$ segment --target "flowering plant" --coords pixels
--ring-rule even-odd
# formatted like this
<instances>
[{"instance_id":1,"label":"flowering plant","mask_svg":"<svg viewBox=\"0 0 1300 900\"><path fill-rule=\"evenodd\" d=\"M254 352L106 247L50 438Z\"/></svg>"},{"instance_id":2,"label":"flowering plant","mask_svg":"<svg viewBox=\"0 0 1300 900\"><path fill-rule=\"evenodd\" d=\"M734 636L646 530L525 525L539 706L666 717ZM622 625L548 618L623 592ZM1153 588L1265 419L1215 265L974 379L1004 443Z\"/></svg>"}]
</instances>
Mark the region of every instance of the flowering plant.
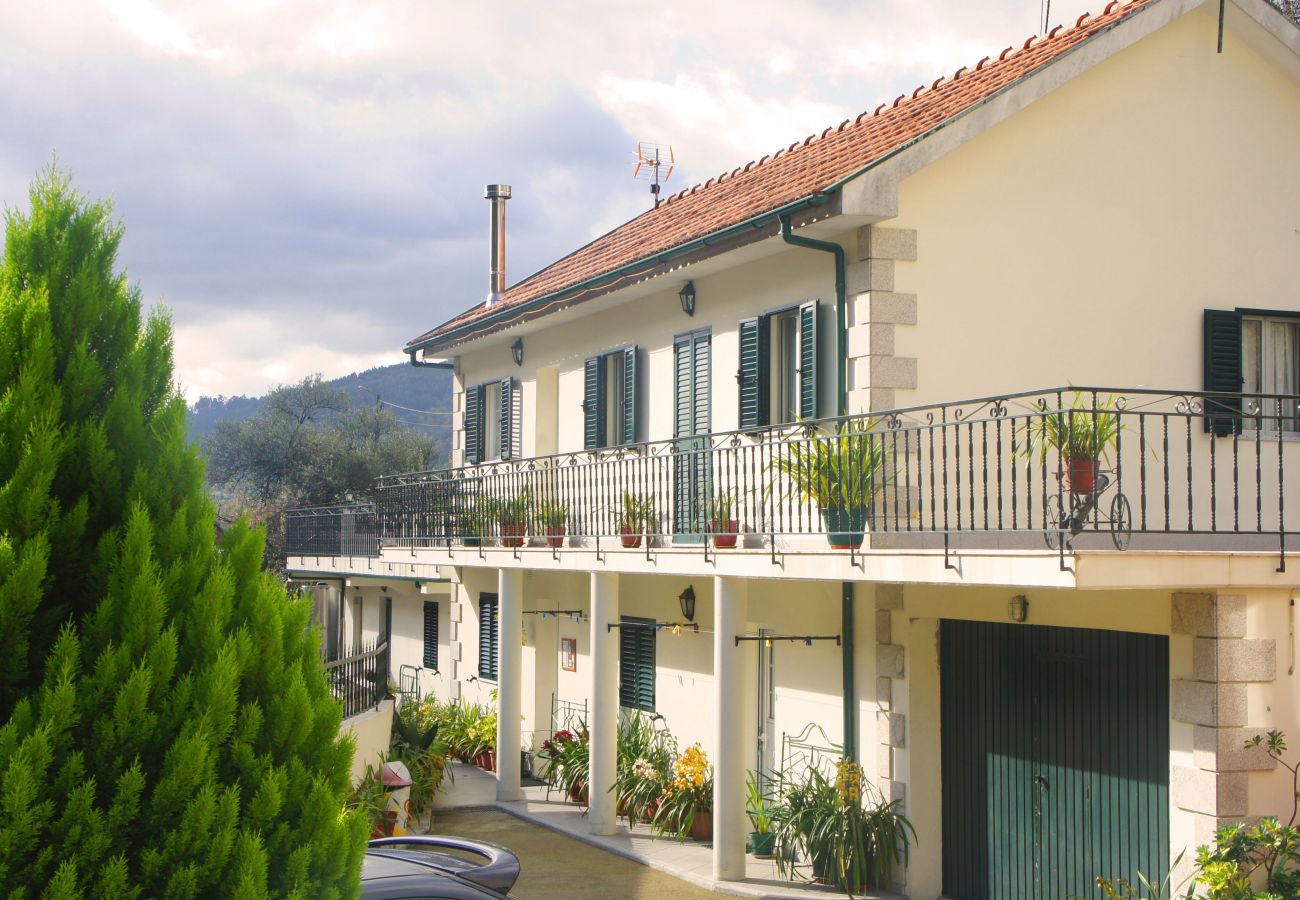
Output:
<instances>
[{"instance_id":1,"label":"flowering plant","mask_svg":"<svg viewBox=\"0 0 1300 900\"><path fill-rule=\"evenodd\" d=\"M707 756L697 743L686 749L673 763L672 775L661 797L660 804L653 818L653 826L658 834L673 832L681 841L689 834L697 819L703 814L711 814L713 797L713 772Z\"/></svg>"},{"instance_id":2,"label":"flowering plant","mask_svg":"<svg viewBox=\"0 0 1300 900\"><path fill-rule=\"evenodd\" d=\"M543 742L542 749L546 755L549 763L547 772L551 785L571 794L579 794L589 781L589 763L588 734L585 729L580 729L576 735L568 729L562 729L554 733L551 739Z\"/></svg>"},{"instance_id":3,"label":"flowering plant","mask_svg":"<svg viewBox=\"0 0 1300 900\"><path fill-rule=\"evenodd\" d=\"M617 737L617 773L614 788L616 794L619 814L627 817L630 824L651 819L668 782L668 775L677 752L675 738L661 726L662 717L646 715L630 710L625 710L619 721Z\"/></svg>"},{"instance_id":4,"label":"flowering plant","mask_svg":"<svg viewBox=\"0 0 1300 900\"><path fill-rule=\"evenodd\" d=\"M771 813L775 825L778 867L787 878L793 869L796 852L811 863L814 876L854 893L886 885L896 861L906 862L911 839L915 838L915 830L899 809L900 801L888 802L864 776L862 767L848 759L837 762L833 782L815 768L809 768L799 781L782 775L781 800Z\"/></svg>"}]
</instances>

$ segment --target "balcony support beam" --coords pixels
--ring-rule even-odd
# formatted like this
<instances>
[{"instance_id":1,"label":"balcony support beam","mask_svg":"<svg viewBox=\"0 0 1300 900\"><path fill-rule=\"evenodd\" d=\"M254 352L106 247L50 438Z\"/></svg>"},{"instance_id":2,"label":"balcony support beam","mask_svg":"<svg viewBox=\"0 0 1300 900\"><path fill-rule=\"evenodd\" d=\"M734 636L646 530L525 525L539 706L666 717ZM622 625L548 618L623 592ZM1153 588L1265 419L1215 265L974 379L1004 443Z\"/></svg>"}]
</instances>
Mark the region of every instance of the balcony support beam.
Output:
<instances>
[{"instance_id":1,"label":"balcony support beam","mask_svg":"<svg viewBox=\"0 0 1300 900\"><path fill-rule=\"evenodd\" d=\"M619 706L619 667L618 660L620 632L606 626L619 623L619 578L617 574L594 572L590 576L591 617L590 624L591 670L589 740L590 768L589 809L589 829L593 835L614 835L617 830L617 797L612 789L616 779L616 749Z\"/></svg>"},{"instance_id":2,"label":"balcony support beam","mask_svg":"<svg viewBox=\"0 0 1300 900\"><path fill-rule=\"evenodd\" d=\"M523 799L520 782L522 659L523 570L501 568L498 574L498 674L497 697L497 800L507 802Z\"/></svg>"},{"instance_id":3,"label":"balcony support beam","mask_svg":"<svg viewBox=\"0 0 1300 900\"><path fill-rule=\"evenodd\" d=\"M734 636L746 633L747 607L747 581L742 578L714 577L714 719L716 724L713 807L713 877L720 881L742 880L746 877L745 840L747 829L745 812L747 753L751 746L745 726L745 712L750 705L745 688L747 682L745 660L748 645L735 641Z\"/></svg>"}]
</instances>

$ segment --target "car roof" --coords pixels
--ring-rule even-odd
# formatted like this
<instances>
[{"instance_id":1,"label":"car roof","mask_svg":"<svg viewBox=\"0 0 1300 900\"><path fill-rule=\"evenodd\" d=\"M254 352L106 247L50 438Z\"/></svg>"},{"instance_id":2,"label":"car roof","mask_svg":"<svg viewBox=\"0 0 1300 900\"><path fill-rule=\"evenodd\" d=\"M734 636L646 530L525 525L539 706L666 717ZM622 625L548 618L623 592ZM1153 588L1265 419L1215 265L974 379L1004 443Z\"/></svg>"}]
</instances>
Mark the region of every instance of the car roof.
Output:
<instances>
[{"instance_id":1,"label":"car roof","mask_svg":"<svg viewBox=\"0 0 1300 900\"><path fill-rule=\"evenodd\" d=\"M414 900L418 898L436 898L448 900L495 900L504 896L481 886L457 877L456 871L475 868L472 863L453 855L420 850L407 850L392 848L372 848L364 855L362 868L363 900Z\"/></svg>"}]
</instances>

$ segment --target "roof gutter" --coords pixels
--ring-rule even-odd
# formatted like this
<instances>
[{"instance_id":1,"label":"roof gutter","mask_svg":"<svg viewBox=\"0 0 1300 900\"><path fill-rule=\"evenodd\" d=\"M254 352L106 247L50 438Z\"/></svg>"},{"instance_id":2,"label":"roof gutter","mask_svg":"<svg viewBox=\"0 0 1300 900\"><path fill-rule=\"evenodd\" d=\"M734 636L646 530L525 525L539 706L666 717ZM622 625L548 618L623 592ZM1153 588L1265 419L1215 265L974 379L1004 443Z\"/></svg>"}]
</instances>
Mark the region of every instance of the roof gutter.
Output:
<instances>
[{"instance_id":1,"label":"roof gutter","mask_svg":"<svg viewBox=\"0 0 1300 900\"><path fill-rule=\"evenodd\" d=\"M433 368L454 371L455 365L453 361L444 360L438 361L430 361L422 360L417 358L417 352L419 347L408 350L411 365L418 368Z\"/></svg>"},{"instance_id":2,"label":"roof gutter","mask_svg":"<svg viewBox=\"0 0 1300 900\"><path fill-rule=\"evenodd\" d=\"M593 289L653 266L736 235L779 221L782 216L788 216L803 209L820 206L829 201L829 192L819 192L768 212L760 214L737 224L706 235L647 258L632 262L613 270L551 293L542 295L520 304L504 306L500 310L453 329L445 334L407 345L404 350L414 358L416 352L435 345L454 343L466 332L516 317L574 294Z\"/></svg>"}]
</instances>

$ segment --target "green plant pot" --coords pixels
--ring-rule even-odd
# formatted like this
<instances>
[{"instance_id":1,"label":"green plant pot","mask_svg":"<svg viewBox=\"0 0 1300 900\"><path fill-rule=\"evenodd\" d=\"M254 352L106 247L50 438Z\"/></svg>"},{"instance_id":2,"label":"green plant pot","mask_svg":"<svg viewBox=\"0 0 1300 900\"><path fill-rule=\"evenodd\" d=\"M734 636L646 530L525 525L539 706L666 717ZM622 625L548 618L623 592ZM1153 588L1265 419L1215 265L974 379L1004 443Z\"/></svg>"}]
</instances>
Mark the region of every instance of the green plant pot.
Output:
<instances>
[{"instance_id":1,"label":"green plant pot","mask_svg":"<svg viewBox=\"0 0 1300 900\"><path fill-rule=\"evenodd\" d=\"M461 539L464 547L477 547L482 545L483 537L475 536L467 536Z\"/></svg>"},{"instance_id":2,"label":"green plant pot","mask_svg":"<svg viewBox=\"0 0 1300 900\"><path fill-rule=\"evenodd\" d=\"M774 856L776 835L774 831L761 834L757 832L750 832L751 851L756 858L770 858Z\"/></svg>"},{"instance_id":3,"label":"green plant pot","mask_svg":"<svg viewBox=\"0 0 1300 900\"><path fill-rule=\"evenodd\" d=\"M820 512L829 543L832 549L857 549L863 542L870 508L864 507L845 509L829 507L822 508Z\"/></svg>"}]
</instances>

